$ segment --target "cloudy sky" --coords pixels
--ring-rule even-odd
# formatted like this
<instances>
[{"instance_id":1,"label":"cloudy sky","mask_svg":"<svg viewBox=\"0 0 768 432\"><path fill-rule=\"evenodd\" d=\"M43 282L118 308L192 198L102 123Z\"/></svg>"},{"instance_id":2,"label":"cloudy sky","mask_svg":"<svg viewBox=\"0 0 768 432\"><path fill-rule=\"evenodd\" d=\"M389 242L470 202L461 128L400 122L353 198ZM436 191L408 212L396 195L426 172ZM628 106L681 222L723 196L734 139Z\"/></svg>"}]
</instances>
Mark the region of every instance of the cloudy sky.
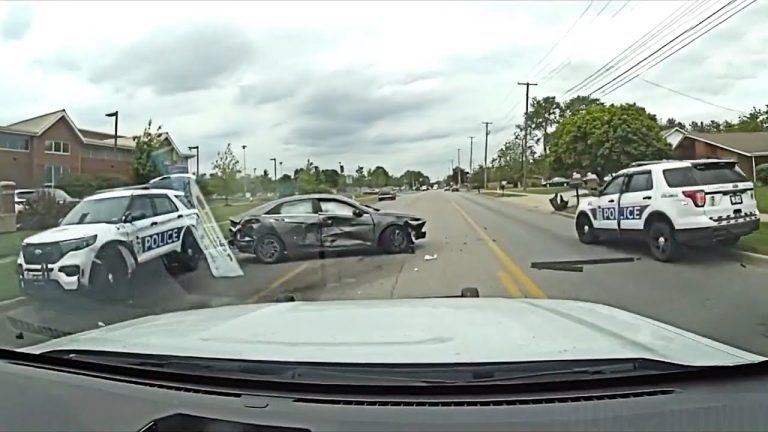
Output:
<instances>
[{"instance_id":1,"label":"cloudy sky","mask_svg":"<svg viewBox=\"0 0 768 432\"><path fill-rule=\"evenodd\" d=\"M532 89L532 96L561 96L674 12L680 16L659 40L669 40L728 1L704 0L698 3L629 1L591 2L387 2L375 3L161 2L0 3L0 49L2 53L0 125L65 107L80 127L109 131L112 123L103 113L120 110L120 133L138 133L150 117L164 126L181 146L200 145L203 171L226 144L247 145L247 170L271 168L270 157L284 161L284 172L291 172L309 158L321 166L334 167L341 161L346 167L383 165L396 175L407 169L420 169L432 176L445 176L460 146L462 166L468 165L469 136L483 137L482 121L492 121L488 155L497 149L514 124L522 120L524 89L515 83L526 80L541 83ZM761 1L641 76L648 80L738 111L768 104L768 26L768 2ZM690 120L734 118L739 114L686 98L637 79L604 98L610 102L636 102L659 116ZM598 79L585 90L595 89L619 72ZM650 45L630 56L638 61L651 51ZM475 144L474 162L480 162L482 145Z\"/></svg>"}]
</instances>

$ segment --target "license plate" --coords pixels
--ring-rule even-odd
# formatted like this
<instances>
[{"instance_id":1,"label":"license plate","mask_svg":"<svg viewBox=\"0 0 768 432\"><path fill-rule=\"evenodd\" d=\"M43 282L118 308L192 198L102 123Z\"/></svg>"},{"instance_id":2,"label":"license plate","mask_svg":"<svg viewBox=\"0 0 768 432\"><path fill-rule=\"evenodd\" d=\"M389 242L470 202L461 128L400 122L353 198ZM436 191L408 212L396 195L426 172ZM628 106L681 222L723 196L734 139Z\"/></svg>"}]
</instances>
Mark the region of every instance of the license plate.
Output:
<instances>
[{"instance_id":1,"label":"license plate","mask_svg":"<svg viewBox=\"0 0 768 432\"><path fill-rule=\"evenodd\" d=\"M738 194L740 195L731 195L730 197L730 201L732 205L739 205L743 203L743 200L742 195Z\"/></svg>"},{"instance_id":2,"label":"license plate","mask_svg":"<svg viewBox=\"0 0 768 432\"><path fill-rule=\"evenodd\" d=\"M35 273L27 272L26 275L26 279L33 280L43 280L44 278L43 274L41 273Z\"/></svg>"}]
</instances>

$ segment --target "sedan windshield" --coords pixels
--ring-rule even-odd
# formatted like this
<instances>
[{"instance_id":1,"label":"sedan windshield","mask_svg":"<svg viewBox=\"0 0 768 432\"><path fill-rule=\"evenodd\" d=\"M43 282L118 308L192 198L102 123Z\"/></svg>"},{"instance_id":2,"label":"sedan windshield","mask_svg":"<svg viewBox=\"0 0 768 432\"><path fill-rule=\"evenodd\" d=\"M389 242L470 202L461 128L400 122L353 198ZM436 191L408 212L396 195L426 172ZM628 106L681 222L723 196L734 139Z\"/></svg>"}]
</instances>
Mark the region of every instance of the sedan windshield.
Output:
<instances>
[{"instance_id":1,"label":"sedan windshield","mask_svg":"<svg viewBox=\"0 0 768 432\"><path fill-rule=\"evenodd\" d=\"M60 225L70 225L100 223L104 223L113 224L120 223L130 201L130 196L122 197L95 199L86 200L81 202L70 211L62 221Z\"/></svg>"}]
</instances>

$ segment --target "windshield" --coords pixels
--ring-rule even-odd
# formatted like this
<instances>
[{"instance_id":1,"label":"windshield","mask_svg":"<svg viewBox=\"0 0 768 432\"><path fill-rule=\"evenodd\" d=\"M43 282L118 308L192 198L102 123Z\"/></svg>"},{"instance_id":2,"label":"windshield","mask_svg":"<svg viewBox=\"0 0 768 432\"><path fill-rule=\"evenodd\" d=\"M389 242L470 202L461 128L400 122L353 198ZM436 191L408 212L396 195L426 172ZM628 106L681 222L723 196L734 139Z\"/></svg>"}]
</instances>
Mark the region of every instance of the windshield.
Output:
<instances>
[{"instance_id":1,"label":"windshield","mask_svg":"<svg viewBox=\"0 0 768 432\"><path fill-rule=\"evenodd\" d=\"M375 364L375 379L383 379L387 368L434 365L398 373L409 380L475 381L511 376L506 372L484 376L472 366L518 365L544 382L596 364L650 374L636 361L702 367L755 362L768 355L768 101L767 2L738 1L419 2L114 2L83 5L53 2L0 2L0 45L4 54L0 115L0 347L33 352L80 350L93 362L106 352L136 355L171 369L207 359L274 364L314 363L313 379L329 378L344 368ZM270 377L299 380L301 373L282 368ZM220 361L205 373L235 373ZM452 378L442 370L467 366ZM22 201L44 192L53 198Z\"/></svg>"},{"instance_id":2,"label":"windshield","mask_svg":"<svg viewBox=\"0 0 768 432\"><path fill-rule=\"evenodd\" d=\"M82 201L69 212L61 221L61 225L91 224L94 223L106 223L113 224L120 223L122 218L125 213L131 198L130 196L122 197L93 199Z\"/></svg>"}]
</instances>

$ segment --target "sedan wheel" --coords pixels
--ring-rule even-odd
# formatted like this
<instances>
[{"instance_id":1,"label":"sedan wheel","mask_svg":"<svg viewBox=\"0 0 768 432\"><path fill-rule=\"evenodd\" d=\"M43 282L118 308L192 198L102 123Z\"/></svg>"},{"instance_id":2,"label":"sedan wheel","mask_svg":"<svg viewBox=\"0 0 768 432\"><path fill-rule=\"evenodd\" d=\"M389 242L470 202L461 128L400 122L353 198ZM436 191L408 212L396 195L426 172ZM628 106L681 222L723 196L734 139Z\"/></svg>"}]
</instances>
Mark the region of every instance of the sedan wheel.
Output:
<instances>
[{"instance_id":1,"label":"sedan wheel","mask_svg":"<svg viewBox=\"0 0 768 432\"><path fill-rule=\"evenodd\" d=\"M382 233L380 239L380 244L383 250L389 253L403 253L410 247L409 232L404 226L395 225L387 228Z\"/></svg>"},{"instance_id":2,"label":"sedan wheel","mask_svg":"<svg viewBox=\"0 0 768 432\"><path fill-rule=\"evenodd\" d=\"M278 262L282 257L285 251L282 241L276 236L271 234L268 234L261 237L256 243L254 247L254 253L259 259L261 261L269 264Z\"/></svg>"}]
</instances>

